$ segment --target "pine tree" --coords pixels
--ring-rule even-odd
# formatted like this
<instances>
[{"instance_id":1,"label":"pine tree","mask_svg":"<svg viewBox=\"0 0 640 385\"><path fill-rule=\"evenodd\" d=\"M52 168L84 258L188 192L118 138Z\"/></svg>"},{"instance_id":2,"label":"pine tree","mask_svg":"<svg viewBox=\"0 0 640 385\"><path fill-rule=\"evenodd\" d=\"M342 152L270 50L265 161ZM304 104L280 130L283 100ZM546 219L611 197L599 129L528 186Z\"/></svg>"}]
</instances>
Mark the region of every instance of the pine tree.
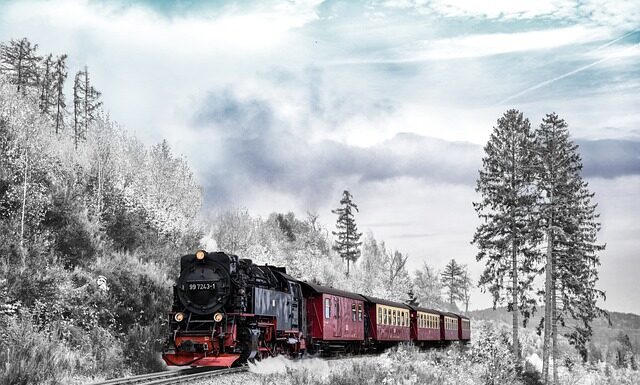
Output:
<instances>
[{"instance_id":1,"label":"pine tree","mask_svg":"<svg viewBox=\"0 0 640 385\"><path fill-rule=\"evenodd\" d=\"M595 318L605 313L595 305L597 300L604 297L604 293L596 289L598 259L597 252L605 248L595 242L600 225L597 221L596 205L590 202L594 195L589 192L587 183L582 180L581 174L582 164L576 145L571 142L567 123L553 113L547 115L536 132L536 151L538 155L537 186L544 201L541 205L540 211L545 225L546 257L545 272L546 276L544 293L545 315L542 321L544 325L543 360L543 377L546 384L549 379L549 357L553 359L553 384L558 382L557 367L558 348L557 344L558 324L565 326L570 319L577 320L579 324L572 326L567 334L570 342L586 358L586 343L591 335L590 323Z\"/></svg>"},{"instance_id":2,"label":"pine tree","mask_svg":"<svg viewBox=\"0 0 640 385\"><path fill-rule=\"evenodd\" d=\"M447 290L449 302L451 305L455 305L456 300L462 299L463 272L463 267L456 262L455 259L451 259L451 261L446 265L444 270L441 274L442 286Z\"/></svg>"},{"instance_id":3,"label":"pine tree","mask_svg":"<svg viewBox=\"0 0 640 385\"><path fill-rule=\"evenodd\" d=\"M64 115L66 108L64 89L64 85L67 77L67 72L66 63L67 55L63 54L57 58L54 67L54 96L55 104L54 108L55 112L54 118L55 124L55 131L57 135L64 128Z\"/></svg>"},{"instance_id":4,"label":"pine tree","mask_svg":"<svg viewBox=\"0 0 640 385\"><path fill-rule=\"evenodd\" d=\"M533 280L537 272L539 257L535 247L540 237L540 233L535 216L537 197L533 187L535 174L534 138L528 119L520 112L511 108L498 121L485 148L485 156L476 189L482 196L482 201L473 204L482 222L474 235L473 241L479 249L477 261L485 260L486 265L479 282L480 286L488 289L493 296L495 309L497 303L506 300L508 311L512 311L513 339L513 351L519 366L520 354L518 334L520 312L523 316L524 325L535 310L536 303L532 293ZM505 279L509 279L510 283L505 285Z\"/></svg>"},{"instance_id":5,"label":"pine tree","mask_svg":"<svg viewBox=\"0 0 640 385\"><path fill-rule=\"evenodd\" d=\"M91 83L87 67L85 65L84 70L78 72L75 77L73 90L74 98L74 143L76 148L80 140L84 140L91 124L96 121L102 103L99 99L101 93L96 90Z\"/></svg>"},{"instance_id":6,"label":"pine tree","mask_svg":"<svg viewBox=\"0 0 640 385\"><path fill-rule=\"evenodd\" d=\"M55 106L55 74L54 69L55 63L53 59L53 55L49 53L42 63L41 73L39 79L40 95L39 106L42 113L47 115L51 115L51 112Z\"/></svg>"},{"instance_id":7,"label":"pine tree","mask_svg":"<svg viewBox=\"0 0 640 385\"><path fill-rule=\"evenodd\" d=\"M26 37L19 40L11 39L8 44L0 44L0 71L8 76L11 83L16 85L19 92L25 95L27 87L36 87L39 83L39 65L41 58L36 55L37 44L32 45Z\"/></svg>"},{"instance_id":8,"label":"pine tree","mask_svg":"<svg viewBox=\"0 0 640 385\"><path fill-rule=\"evenodd\" d=\"M347 263L347 276L349 273L349 268L350 262L355 262L360 256L360 245L363 243L359 241L362 234L358 232L354 217L354 211L359 213L357 205L353 203L351 193L345 189L340 203L341 207L331 211L338 216L336 225L337 231L332 232L334 236L338 237L333 247Z\"/></svg>"}]
</instances>

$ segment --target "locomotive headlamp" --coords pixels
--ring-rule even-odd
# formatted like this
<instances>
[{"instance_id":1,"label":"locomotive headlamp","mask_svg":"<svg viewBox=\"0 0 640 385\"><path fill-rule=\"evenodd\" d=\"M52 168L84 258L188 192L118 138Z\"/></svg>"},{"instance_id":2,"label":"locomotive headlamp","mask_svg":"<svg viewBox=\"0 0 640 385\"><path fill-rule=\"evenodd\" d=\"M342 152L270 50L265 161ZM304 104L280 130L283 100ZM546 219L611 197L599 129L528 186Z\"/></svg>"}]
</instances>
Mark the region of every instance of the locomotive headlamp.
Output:
<instances>
[{"instance_id":1,"label":"locomotive headlamp","mask_svg":"<svg viewBox=\"0 0 640 385\"><path fill-rule=\"evenodd\" d=\"M200 260L204 260L206 252L203 250L198 250L196 253L196 259L202 261Z\"/></svg>"},{"instance_id":2,"label":"locomotive headlamp","mask_svg":"<svg viewBox=\"0 0 640 385\"><path fill-rule=\"evenodd\" d=\"M185 316L184 313L180 312L179 312L174 315L174 319L176 322L180 322L183 321Z\"/></svg>"},{"instance_id":3,"label":"locomotive headlamp","mask_svg":"<svg viewBox=\"0 0 640 385\"><path fill-rule=\"evenodd\" d=\"M215 313L214 317L214 321L217 322L218 322L222 321L223 317L223 314L221 313Z\"/></svg>"}]
</instances>

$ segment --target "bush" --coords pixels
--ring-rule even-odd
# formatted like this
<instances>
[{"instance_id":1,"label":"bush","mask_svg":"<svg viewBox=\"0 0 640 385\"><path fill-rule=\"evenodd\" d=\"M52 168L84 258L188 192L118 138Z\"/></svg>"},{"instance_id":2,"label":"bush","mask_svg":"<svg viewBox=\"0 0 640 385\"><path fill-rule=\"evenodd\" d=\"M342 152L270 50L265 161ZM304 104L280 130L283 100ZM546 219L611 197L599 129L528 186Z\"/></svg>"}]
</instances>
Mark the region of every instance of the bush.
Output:
<instances>
[{"instance_id":1,"label":"bush","mask_svg":"<svg viewBox=\"0 0 640 385\"><path fill-rule=\"evenodd\" d=\"M160 357L159 353L162 349L163 342L166 333L166 329L157 324L146 326L134 326L128 331L124 345L124 355L129 368L136 374L160 371L166 368L166 366Z\"/></svg>"},{"instance_id":2,"label":"bush","mask_svg":"<svg viewBox=\"0 0 640 385\"><path fill-rule=\"evenodd\" d=\"M72 368L69 352L49 335L36 331L27 317L11 318L4 316L0 316L4 318L0 322L3 330L0 345L0 365L3 369L0 373L0 383L20 385L43 384L62 384L64 378Z\"/></svg>"}]
</instances>

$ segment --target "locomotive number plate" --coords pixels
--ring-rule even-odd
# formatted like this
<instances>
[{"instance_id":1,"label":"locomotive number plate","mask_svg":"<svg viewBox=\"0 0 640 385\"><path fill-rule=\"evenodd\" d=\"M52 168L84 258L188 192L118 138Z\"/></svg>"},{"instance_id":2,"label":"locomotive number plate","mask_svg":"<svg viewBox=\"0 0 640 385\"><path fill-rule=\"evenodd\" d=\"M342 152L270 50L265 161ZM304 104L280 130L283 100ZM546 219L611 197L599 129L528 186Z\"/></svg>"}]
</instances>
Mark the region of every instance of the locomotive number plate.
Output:
<instances>
[{"instance_id":1,"label":"locomotive number plate","mask_svg":"<svg viewBox=\"0 0 640 385\"><path fill-rule=\"evenodd\" d=\"M190 291L215 290L215 283L190 283L189 285L188 283L188 288Z\"/></svg>"}]
</instances>

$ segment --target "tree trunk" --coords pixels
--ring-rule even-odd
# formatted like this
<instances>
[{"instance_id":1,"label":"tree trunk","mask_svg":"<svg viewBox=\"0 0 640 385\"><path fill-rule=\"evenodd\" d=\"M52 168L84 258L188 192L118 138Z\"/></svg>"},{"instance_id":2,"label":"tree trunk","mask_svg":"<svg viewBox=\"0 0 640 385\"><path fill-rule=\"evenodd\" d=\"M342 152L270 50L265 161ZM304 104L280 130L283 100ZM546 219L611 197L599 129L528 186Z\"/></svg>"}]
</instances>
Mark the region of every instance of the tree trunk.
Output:
<instances>
[{"instance_id":1,"label":"tree trunk","mask_svg":"<svg viewBox=\"0 0 640 385\"><path fill-rule=\"evenodd\" d=\"M558 351L557 336L558 330L557 326L556 305L556 295L555 272L555 260L552 266L552 291L551 298L552 296L551 306L552 338L552 351L553 373L553 384L558 384L558 374L557 367Z\"/></svg>"},{"instance_id":2,"label":"tree trunk","mask_svg":"<svg viewBox=\"0 0 640 385\"><path fill-rule=\"evenodd\" d=\"M26 206L27 194L28 172L28 155L25 147L24 154L24 171L23 194L21 216L20 239L20 247L22 267L24 269L26 266L26 252L24 248L24 240L25 218Z\"/></svg>"},{"instance_id":3,"label":"tree trunk","mask_svg":"<svg viewBox=\"0 0 640 385\"><path fill-rule=\"evenodd\" d=\"M517 254L516 243L515 239L512 239L512 297L513 307L512 311L513 319L513 347L514 355L516 359L516 368L520 368L520 353L519 342L518 329L519 325L518 314L519 310L518 305L518 288L517 265Z\"/></svg>"},{"instance_id":4,"label":"tree trunk","mask_svg":"<svg viewBox=\"0 0 640 385\"><path fill-rule=\"evenodd\" d=\"M543 353L543 378L544 384L548 384L549 376L549 346L553 313L552 312L553 270L553 242L552 221L553 215L550 214L547 225L547 246L546 265L545 269L546 273L545 282L545 307L544 330ZM552 203L552 192L550 195L550 206Z\"/></svg>"}]
</instances>

